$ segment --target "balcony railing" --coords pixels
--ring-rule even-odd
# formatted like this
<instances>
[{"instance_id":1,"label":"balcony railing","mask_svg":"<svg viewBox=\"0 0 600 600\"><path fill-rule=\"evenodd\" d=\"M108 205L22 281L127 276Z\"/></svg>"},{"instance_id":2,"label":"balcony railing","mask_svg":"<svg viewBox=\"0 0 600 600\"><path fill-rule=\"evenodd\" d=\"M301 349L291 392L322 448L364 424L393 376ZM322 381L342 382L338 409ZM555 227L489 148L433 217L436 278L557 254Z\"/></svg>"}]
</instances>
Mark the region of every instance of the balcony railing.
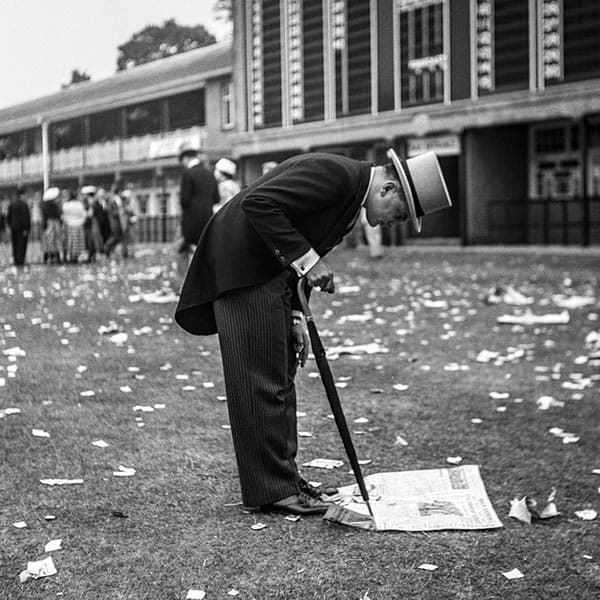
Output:
<instances>
[{"instance_id":1,"label":"balcony railing","mask_svg":"<svg viewBox=\"0 0 600 600\"><path fill-rule=\"evenodd\" d=\"M121 143L117 140L98 143L85 147L85 164L89 167L98 167L118 164L120 160L120 149Z\"/></svg>"},{"instance_id":2,"label":"balcony railing","mask_svg":"<svg viewBox=\"0 0 600 600\"><path fill-rule=\"evenodd\" d=\"M113 167L123 163L135 163L160 158L172 157L176 155L178 146L185 141L201 149L206 146L206 129L201 126L167 132L75 147L50 153L50 176L58 173L63 174L73 171L78 173L87 168ZM15 183L24 178L43 177L42 154L34 154L28 156L0 161L0 183Z\"/></svg>"}]
</instances>

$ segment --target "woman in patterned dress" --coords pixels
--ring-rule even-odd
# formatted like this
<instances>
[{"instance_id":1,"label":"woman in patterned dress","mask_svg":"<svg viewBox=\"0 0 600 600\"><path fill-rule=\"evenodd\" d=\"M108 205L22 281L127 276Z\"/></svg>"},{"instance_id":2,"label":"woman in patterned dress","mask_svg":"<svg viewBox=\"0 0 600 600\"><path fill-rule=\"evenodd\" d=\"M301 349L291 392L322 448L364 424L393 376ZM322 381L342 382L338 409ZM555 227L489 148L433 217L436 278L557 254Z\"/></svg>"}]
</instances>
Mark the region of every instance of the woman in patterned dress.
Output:
<instances>
[{"instance_id":1,"label":"woman in patterned dress","mask_svg":"<svg viewBox=\"0 0 600 600\"><path fill-rule=\"evenodd\" d=\"M63 247L63 242L61 212L61 208L58 199L60 192L59 187L50 187L44 192L41 207L43 230L42 241L43 263L60 264L61 260L61 254Z\"/></svg>"},{"instance_id":2,"label":"woman in patterned dress","mask_svg":"<svg viewBox=\"0 0 600 600\"><path fill-rule=\"evenodd\" d=\"M86 217L86 212L83 202L79 199L75 193L71 193L69 199L62 205L63 219L65 227L65 261L71 263L77 263L81 255L86 252L84 224Z\"/></svg>"}]
</instances>

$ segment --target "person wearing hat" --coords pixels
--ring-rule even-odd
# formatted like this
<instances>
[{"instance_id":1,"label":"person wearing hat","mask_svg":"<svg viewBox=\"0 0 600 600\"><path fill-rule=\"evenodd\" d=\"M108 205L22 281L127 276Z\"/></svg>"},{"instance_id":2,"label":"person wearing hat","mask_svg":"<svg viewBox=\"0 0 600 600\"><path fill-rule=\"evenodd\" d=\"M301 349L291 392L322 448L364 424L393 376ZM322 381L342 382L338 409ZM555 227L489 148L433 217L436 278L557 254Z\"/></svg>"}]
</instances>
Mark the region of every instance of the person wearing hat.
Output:
<instances>
[{"instance_id":1,"label":"person wearing hat","mask_svg":"<svg viewBox=\"0 0 600 600\"><path fill-rule=\"evenodd\" d=\"M42 237L42 245L43 263L60 264L63 247L62 211L59 202L60 190L57 186L53 186L46 189L42 198L41 208L43 232Z\"/></svg>"},{"instance_id":2,"label":"person wearing hat","mask_svg":"<svg viewBox=\"0 0 600 600\"><path fill-rule=\"evenodd\" d=\"M178 249L183 265L187 266L192 249L196 244L213 213L213 205L218 204L220 200L217 182L213 174L203 166L198 156L197 149L186 142L179 147L179 160L183 168L180 180L181 229L183 240Z\"/></svg>"},{"instance_id":3,"label":"person wearing hat","mask_svg":"<svg viewBox=\"0 0 600 600\"><path fill-rule=\"evenodd\" d=\"M25 190L19 186L15 195L10 202L7 210L6 223L11 233L11 240L14 266L24 266L28 242L29 235L31 228L31 217L29 208L27 202L24 200Z\"/></svg>"},{"instance_id":4,"label":"person wearing hat","mask_svg":"<svg viewBox=\"0 0 600 600\"><path fill-rule=\"evenodd\" d=\"M452 205L436 158L433 153L403 161L391 150L391 163L379 166L333 154L311 153L289 158L249 185L213 216L200 239L181 290L174 320L187 332L198 335L219 334L230 423L239 474L243 505L250 511L274 511L304 515L323 514L329 506L315 489L300 477L295 460L297 448L295 373L298 366L304 366L308 355L308 337L296 289L298 277L305 277L308 285L332 294L335 290L334 273L324 258L354 226L364 205L369 225L388 224L409 219L419 231L423 216Z\"/></svg>"},{"instance_id":5,"label":"person wearing hat","mask_svg":"<svg viewBox=\"0 0 600 600\"><path fill-rule=\"evenodd\" d=\"M240 191L240 185L236 179L236 175L237 167L235 162L227 158L223 157L218 160L215 164L214 171L214 175L218 185L218 189L220 200L218 204L213 205L213 212L220 210L226 203Z\"/></svg>"},{"instance_id":6,"label":"person wearing hat","mask_svg":"<svg viewBox=\"0 0 600 600\"><path fill-rule=\"evenodd\" d=\"M97 190L95 186L91 185L83 185L80 190L85 212L84 230L85 238L85 245L87 253L87 263L95 262L97 253L103 250L103 242L99 223L94 212L94 208L97 203L95 196Z\"/></svg>"}]
</instances>

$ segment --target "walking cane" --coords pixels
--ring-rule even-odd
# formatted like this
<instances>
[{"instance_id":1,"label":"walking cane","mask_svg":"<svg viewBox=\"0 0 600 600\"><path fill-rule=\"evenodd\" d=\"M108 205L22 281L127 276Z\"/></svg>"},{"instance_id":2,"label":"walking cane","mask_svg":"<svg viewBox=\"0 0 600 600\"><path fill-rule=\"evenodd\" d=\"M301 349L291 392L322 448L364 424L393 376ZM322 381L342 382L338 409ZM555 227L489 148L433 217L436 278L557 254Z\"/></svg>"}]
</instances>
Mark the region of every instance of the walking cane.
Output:
<instances>
[{"instance_id":1,"label":"walking cane","mask_svg":"<svg viewBox=\"0 0 600 600\"><path fill-rule=\"evenodd\" d=\"M304 290L305 278L300 278L297 286L298 296L306 321L312 348L315 358L332 412L350 463L362 496L372 518L373 514L369 501L369 497L353 443L329 365L324 348L309 308Z\"/></svg>"}]
</instances>

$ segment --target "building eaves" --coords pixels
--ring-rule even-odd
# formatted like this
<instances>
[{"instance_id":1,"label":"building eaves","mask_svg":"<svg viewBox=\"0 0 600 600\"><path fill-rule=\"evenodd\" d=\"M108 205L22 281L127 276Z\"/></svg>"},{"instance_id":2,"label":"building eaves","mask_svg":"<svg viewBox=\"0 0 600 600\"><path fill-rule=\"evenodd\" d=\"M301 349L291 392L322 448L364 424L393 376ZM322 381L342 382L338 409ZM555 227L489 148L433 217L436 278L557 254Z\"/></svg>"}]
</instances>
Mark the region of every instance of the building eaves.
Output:
<instances>
[{"instance_id":1,"label":"building eaves","mask_svg":"<svg viewBox=\"0 0 600 600\"><path fill-rule=\"evenodd\" d=\"M37 126L43 120L54 121L117 107L132 102L166 95L204 84L207 80L231 74L233 64L232 45L230 41L225 41L118 72L113 76L97 81L83 82L55 93L1 109L0 110L0 133L6 133Z\"/></svg>"}]
</instances>

